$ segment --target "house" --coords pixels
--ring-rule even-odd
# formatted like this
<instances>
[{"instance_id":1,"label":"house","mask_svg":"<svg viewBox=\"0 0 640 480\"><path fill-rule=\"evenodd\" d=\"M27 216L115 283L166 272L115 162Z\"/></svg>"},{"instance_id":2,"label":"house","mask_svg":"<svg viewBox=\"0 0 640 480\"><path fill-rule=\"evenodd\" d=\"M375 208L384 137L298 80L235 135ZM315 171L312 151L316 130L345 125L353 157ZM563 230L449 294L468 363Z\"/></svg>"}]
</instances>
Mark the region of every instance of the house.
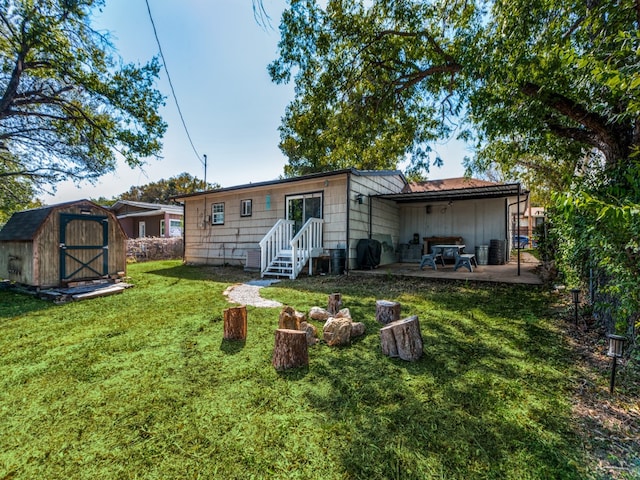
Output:
<instances>
[{"instance_id":1,"label":"house","mask_svg":"<svg viewBox=\"0 0 640 480\"><path fill-rule=\"evenodd\" d=\"M533 233L536 227L543 224L545 220L545 211L544 207L539 207L529 206L520 212L520 216L519 220L516 212L513 212L512 217L512 229L515 235L525 236L529 239L533 239Z\"/></svg>"},{"instance_id":2,"label":"house","mask_svg":"<svg viewBox=\"0 0 640 480\"><path fill-rule=\"evenodd\" d=\"M180 205L167 205L133 201L125 200L119 200L109 208L115 213L125 232L129 238L154 237L178 237L182 236L183 218L183 207Z\"/></svg>"},{"instance_id":3,"label":"house","mask_svg":"<svg viewBox=\"0 0 640 480\"><path fill-rule=\"evenodd\" d=\"M26 285L36 287L57 287L75 281L125 275L126 267L126 236L113 212L87 200L80 200L14 213L0 232L0 277Z\"/></svg>"},{"instance_id":4,"label":"house","mask_svg":"<svg viewBox=\"0 0 640 480\"><path fill-rule=\"evenodd\" d=\"M184 205L185 221L185 262L196 264L233 264L259 268L262 275L284 275L294 279L305 267L312 274L318 262L312 260L329 257L331 266L350 269L358 267L358 245L364 240L376 240L381 245L380 266L399 261L399 252L413 251L410 261L419 262L426 241L430 239L448 240L452 238L463 239L467 249L486 244L492 239L506 240L509 236L510 211L518 206L519 184L501 184L468 179L411 183L398 171L365 171L354 169L344 169L336 171L231 187L176 197Z\"/></svg>"}]
</instances>

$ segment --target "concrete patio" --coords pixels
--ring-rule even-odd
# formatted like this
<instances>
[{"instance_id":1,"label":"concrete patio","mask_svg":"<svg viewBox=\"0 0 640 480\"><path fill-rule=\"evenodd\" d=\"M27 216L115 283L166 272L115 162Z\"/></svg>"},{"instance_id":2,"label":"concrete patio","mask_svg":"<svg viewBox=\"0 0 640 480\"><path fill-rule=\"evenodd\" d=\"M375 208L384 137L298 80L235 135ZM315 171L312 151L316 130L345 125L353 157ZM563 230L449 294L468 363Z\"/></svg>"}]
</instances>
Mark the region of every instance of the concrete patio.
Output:
<instances>
[{"instance_id":1,"label":"concrete patio","mask_svg":"<svg viewBox=\"0 0 640 480\"><path fill-rule=\"evenodd\" d=\"M513 254L509 263L501 265L480 265L471 272L463 267L454 272L452 263L447 263L445 267L438 266L437 270L427 267L420 271L419 263L397 263L381 266L372 270L351 270L348 275L388 275L423 278L428 279L487 282L517 284L542 285L542 280L535 271L540 262L534 256L527 252L521 252L520 275L518 273L517 257Z\"/></svg>"}]
</instances>

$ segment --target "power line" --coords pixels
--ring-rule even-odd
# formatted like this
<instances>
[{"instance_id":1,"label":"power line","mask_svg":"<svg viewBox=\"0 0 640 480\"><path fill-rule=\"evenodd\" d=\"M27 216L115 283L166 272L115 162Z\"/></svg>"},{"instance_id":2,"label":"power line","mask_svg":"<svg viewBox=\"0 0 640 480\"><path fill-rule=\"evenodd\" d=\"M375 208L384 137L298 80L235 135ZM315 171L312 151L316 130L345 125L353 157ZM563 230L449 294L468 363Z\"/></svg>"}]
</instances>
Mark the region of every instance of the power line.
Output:
<instances>
[{"instance_id":1,"label":"power line","mask_svg":"<svg viewBox=\"0 0 640 480\"><path fill-rule=\"evenodd\" d=\"M181 121L190 144L196 156L201 163L205 165L193 143L179 104L171 78L167 67L167 63L165 58L163 52L151 11L149 1L145 0L149 16L153 29L154 34L159 50L160 55L162 59L163 67L166 73L171 92L175 102Z\"/></svg>"}]
</instances>

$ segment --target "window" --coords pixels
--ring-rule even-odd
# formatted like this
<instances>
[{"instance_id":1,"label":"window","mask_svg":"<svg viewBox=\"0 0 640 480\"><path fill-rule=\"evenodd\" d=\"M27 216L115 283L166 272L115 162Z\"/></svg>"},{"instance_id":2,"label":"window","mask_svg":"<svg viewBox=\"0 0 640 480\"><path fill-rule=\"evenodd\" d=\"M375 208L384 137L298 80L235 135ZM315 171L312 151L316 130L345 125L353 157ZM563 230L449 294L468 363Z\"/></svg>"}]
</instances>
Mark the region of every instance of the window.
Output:
<instances>
[{"instance_id":1,"label":"window","mask_svg":"<svg viewBox=\"0 0 640 480\"><path fill-rule=\"evenodd\" d=\"M246 200L241 200L241 217L247 217L252 215L252 202L251 198Z\"/></svg>"},{"instance_id":2,"label":"window","mask_svg":"<svg viewBox=\"0 0 640 480\"><path fill-rule=\"evenodd\" d=\"M178 237L182 236L182 220L178 219L170 219L169 222L169 233L171 237Z\"/></svg>"},{"instance_id":3,"label":"window","mask_svg":"<svg viewBox=\"0 0 640 480\"><path fill-rule=\"evenodd\" d=\"M168 237L178 237L182 236L182 221L179 219L169 219L169 228ZM165 221L163 218L160 222L160 236L165 237Z\"/></svg>"},{"instance_id":4,"label":"window","mask_svg":"<svg viewBox=\"0 0 640 480\"><path fill-rule=\"evenodd\" d=\"M224 211L225 203L216 203L212 205L211 225L220 225L224 224Z\"/></svg>"},{"instance_id":5,"label":"window","mask_svg":"<svg viewBox=\"0 0 640 480\"><path fill-rule=\"evenodd\" d=\"M146 222L144 221L140 221L139 224L139 237L142 238L146 237Z\"/></svg>"}]
</instances>

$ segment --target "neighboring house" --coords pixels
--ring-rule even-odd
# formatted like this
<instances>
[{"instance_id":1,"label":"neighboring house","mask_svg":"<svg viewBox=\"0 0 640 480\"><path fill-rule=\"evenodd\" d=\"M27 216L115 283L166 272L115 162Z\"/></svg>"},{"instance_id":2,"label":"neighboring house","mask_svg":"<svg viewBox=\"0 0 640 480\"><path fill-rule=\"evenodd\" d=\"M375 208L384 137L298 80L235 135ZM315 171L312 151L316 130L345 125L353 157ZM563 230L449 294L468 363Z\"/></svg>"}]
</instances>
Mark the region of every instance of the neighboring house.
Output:
<instances>
[{"instance_id":1,"label":"neighboring house","mask_svg":"<svg viewBox=\"0 0 640 480\"><path fill-rule=\"evenodd\" d=\"M180 205L167 205L133 201L123 200L119 200L109 208L115 213L125 232L129 238L156 237L178 237L183 235L183 207Z\"/></svg>"},{"instance_id":2,"label":"neighboring house","mask_svg":"<svg viewBox=\"0 0 640 480\"><path fill-rule=\"evenodd\" d=\"M110 276L123 276L126 270L126 236L114 214L110 211L87 200L80 200L14 213L0 232L0 277L26 285L37 287L52 287L64 285L72 281L102 278Z\"/></svg>"},{"instance_id":3,"label":"neighboring house","mask_svg":"<svg viewBox=\"0 0 640 480\"><path fill-rule=\"evenodd\" d=\"M529 206L529 207L520 212L519 224L518 221L517 213L513 211L512 220L512 230L517 233L519 228L519 235L523 235L532 240L534 229L538 226L543 224L545 220L545 212L544 207L535 207Z\"/></svg>"},{"instance_id":4,"label":"neighboring house","mask_svg":"<svg viewBox=\"0 0 640 480\"><path fill-rule=\"evenodd\" d=\"M357 267L357 246L362 239L378 240L382 246L381 265L396 262L402 245L420 244L416 249L422 252L422 239L434 237L444 239L461 237L470 252L475 246L488 244L491 239L506 240L509 236L510 210L518 204L519 184L499 184L469 179L454 179L409 184L400 171L366 171L347 169L330 172L237 186L176 197L185 207L185 262L197 264L232 264L259 267L263 275L284 275L294 278L305 267L312 271L313 263L309 259L330 255L333 263L334 257L344 256L346 270ZM421 260L418 254L413 261Z\"/></svg>"}]
</instances>

